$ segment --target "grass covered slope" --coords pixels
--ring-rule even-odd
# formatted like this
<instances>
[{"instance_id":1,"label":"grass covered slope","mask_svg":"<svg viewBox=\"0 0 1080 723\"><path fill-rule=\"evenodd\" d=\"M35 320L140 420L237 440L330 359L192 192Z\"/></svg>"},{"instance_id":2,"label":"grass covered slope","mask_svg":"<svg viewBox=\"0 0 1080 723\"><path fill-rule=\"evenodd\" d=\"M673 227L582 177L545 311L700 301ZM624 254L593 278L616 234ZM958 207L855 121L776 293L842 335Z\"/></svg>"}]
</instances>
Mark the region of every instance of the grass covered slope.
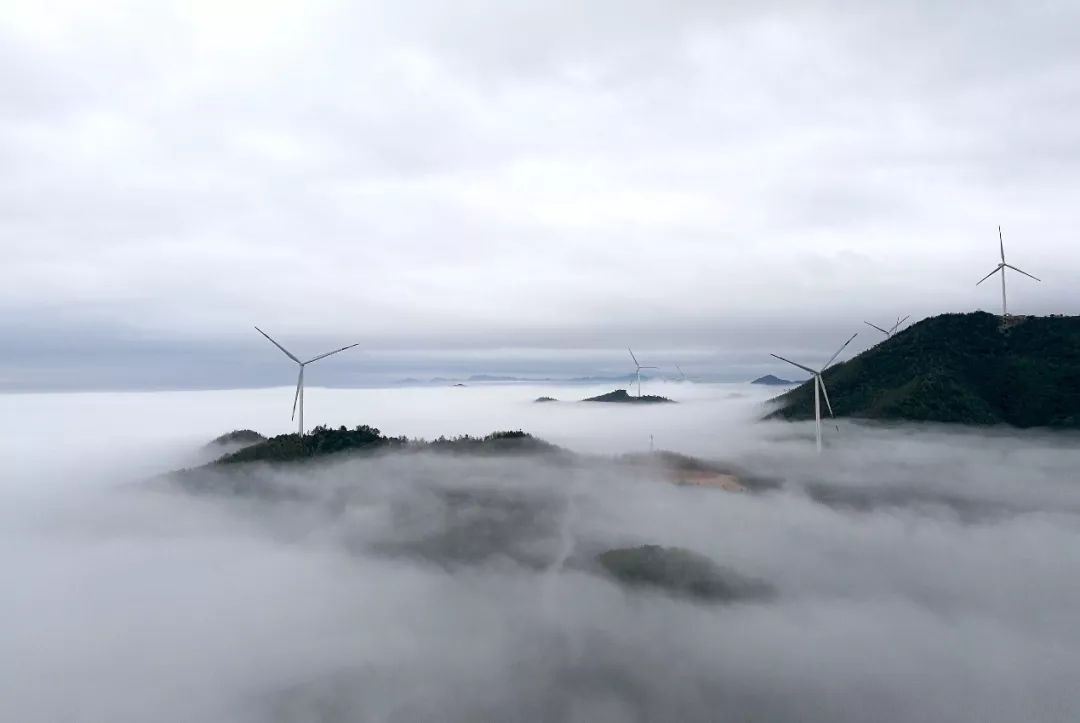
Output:
<instances>
[{"instance_id":1,"label":"grass covered slope","mask_svg":"<svg viewBox=\"0 0 1080 723\"><path fill-rule=\"evenodd\" d=\"M978 312L966 314L947 314L923 320L852 359L828 370L823 376L836 415L888 420L904 420L980 424L1005 423L1019 427L1080 427L1080 317L1032 317L1017 320L1003 331L998 316ZM770 416L791 419L813 418L813 385L806 383L776 399L783 405Z\"/></svg>"}]
</instances>

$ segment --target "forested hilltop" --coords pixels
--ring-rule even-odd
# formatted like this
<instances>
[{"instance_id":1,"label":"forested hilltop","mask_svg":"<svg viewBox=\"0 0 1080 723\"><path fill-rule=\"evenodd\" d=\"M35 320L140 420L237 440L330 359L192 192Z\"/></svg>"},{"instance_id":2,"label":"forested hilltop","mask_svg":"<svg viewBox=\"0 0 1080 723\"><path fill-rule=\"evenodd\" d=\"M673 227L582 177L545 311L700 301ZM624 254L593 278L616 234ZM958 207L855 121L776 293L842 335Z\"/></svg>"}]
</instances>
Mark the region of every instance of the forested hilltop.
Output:
<instances>
[{"instance_id":1,"label":"forested hilltop","mask_svg":"<svg viewBox=\"0 0 1080 723\"><path fill-rule=\"evenodd\" d=\"M545 453L563 453L560 448L521 431L499 431L480 437L465 435L448 439L441 437L433 441L411 440L401 437L386 437L377 429L364 424L351 429L345 427L333 428L318 426L306 433L302 438L294 434L278 435L221 457L213 464L224 465L252 462L298 462L343 452L396 450L456 452L480 454Z\"/></svg>"},{"instance_id":2,"label":"forested hilltop","mask_svg":"<svg viewBox=\"0 0 1080 723\"><path fill-rule=\"evenodd\" d=\"M1020 427L1080 427L1080 317L1061 316L1014 318L1007 329L1001 329L1000 317L982 312L963 314L946 314L923 320L844 363L831 367L823 376L835 415L888 420L904 420L980 424L1004 423ZM770 416L791 419L813 418L813 385L806 383L776 398L782 406Z\"/></svg>"}]
</instances>

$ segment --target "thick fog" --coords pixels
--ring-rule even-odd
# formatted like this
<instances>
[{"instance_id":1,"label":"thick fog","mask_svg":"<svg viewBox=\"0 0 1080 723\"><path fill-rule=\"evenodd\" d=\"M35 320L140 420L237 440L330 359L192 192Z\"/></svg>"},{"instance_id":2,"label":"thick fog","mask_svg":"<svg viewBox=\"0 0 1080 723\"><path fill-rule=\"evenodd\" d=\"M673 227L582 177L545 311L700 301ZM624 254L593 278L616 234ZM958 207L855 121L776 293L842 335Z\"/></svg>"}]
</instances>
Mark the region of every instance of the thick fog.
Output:
<instances>
[{"instance_id":1,"label":"thick fog","mask_svg":"<svg viewBox=\"0 0 1080 723\"><path fill-rule=\"evenodd\" d=\"M652 384L644 390L677 398L680 404L648 407L574 404L600 388L520 386L350 390L308 389L308 424L370 424L389 434L421 438L521 428L583 455L575 458L450 456L428 453L336 458L300 467L203 470L177 484L156 475L209 460L208 439L239 426L274 434L290 430L291 388L193 393L5 395L2 445L8 468L0 485L0 558L7 573L0 613L0 719L16 721L683 721L1068 721L1080 707L1080 482L1080 438L1064 434L841 423L827 427L825 455L814 457L811 424L757 423L773 390L743 385ZM605 549L643 544L684 547L776 589L769 599L718 605L624 587L599 573L590 562ZM652 434L655 447L700 456L779 485L753 493L671 485L655 467L621 465L616 455L648 451ZM565 401L534 405L542 393Z\"/></svg>"}]
</instances>

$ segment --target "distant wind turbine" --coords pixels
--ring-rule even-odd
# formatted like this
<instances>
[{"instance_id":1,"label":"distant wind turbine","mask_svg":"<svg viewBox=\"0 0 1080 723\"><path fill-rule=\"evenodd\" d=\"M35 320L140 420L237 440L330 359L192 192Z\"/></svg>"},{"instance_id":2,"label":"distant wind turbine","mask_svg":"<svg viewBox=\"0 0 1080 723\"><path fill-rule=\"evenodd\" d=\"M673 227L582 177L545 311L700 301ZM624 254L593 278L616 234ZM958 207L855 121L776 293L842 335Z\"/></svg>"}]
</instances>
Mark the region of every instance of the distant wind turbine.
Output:
<instances>
[{"instance_id":1,"label":"distant wind turbine","mask_svg":"<svg viewBox=\"0 0 1080 723\"><path fill-rule=\"evenodd\" d=\"M886 335L886 338L889 338L896 333L899 328L910 316L909 315L898 319L896 323L888 330L866 321L863 323L881 332Z\"/></svg>"},{"instance_id":2,"label":"distant wind turbine","mask_svg":"<svg viewBox=\"0 0 1080 723\"><path fill-rule=\"evenodd\" d=\"M675 364L676 369L677 369L681 376L681 381L685 382L689 381L687 375L686 375L678 364Z\"/></svg>"},{"instance_id":3,"label":"distant wind turbine","mask_svg":"<svg viewBox=\"0 0 1080 723\"><path fill-rule=\"evenodd\" d=\"M304 432L304 369L306 365L351 348L358 346L358 344L352 344L317 356L303 362L266 333L256 326L255 329L288 357L299 365L299 373L292 415L291 419L296 419L299 406L298 436L302 439Z\"/></svg>"},{"instance_id":4,"label":"distant wind turbine","mask_svg":"<svg viewBox=\"0 0 1080 723\"><path fill-rule=\"evenodd\" d=\"M988 279L996 273L1001 272L1002 306L1002 321L1004 322L1008 316L1007 308L1005 271L1006 267L1038 281L1042 280L1016 267L1006 263L1005 258L1001 228L999 224L999 243L1000 247L1001 261L996 268L980 280L976 285L977 286Z\"/></svg>"},{"instance_id":5,"label":"distant wind turbine","mask_svg":"<svg viewBox=\"0 0 1080 723\"><path fill-rule=\"evenodd\" d=\"M811 374L814 385L815 416L816 428L816 450L820 454L822 447L822 434L820 397L824 396L830 416L835 418L823 379L822 375L857 335L857 333L852 335L828 361L818 371L775 354L770 355L774 357L801 369Z\"/></svg>"},{"instance_id":6,"label":"distant wind turbine","mask_svg":"<svg viewBox=\"0 0 1080 723\"><path fill-rule=\"evenodd\" d=\"M642 366L638 361L630 348L628 346L628 350L636 367L636 377L638 397L641 398L641 378L640 371L643 369L656 369L659 367L653 366Z\"/></svg>"}]
</instances>

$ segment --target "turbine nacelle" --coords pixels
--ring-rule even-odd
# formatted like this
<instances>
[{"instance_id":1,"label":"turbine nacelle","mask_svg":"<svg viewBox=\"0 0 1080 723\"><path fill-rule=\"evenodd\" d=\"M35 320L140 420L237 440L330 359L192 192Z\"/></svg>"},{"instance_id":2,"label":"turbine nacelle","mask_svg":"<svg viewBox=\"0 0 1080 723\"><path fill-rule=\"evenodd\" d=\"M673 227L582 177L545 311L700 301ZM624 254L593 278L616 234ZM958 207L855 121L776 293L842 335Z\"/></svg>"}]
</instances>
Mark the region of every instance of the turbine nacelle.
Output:
<instances>
[{"instance_id":1,"label":"turbine nacelle","mask_svg":"<svg viewBox=\"0 0 1080 723\"><path fill-rule=\"evenodd\" d=\"M886 338L889 338L896 333L900 326L910 318L910 315L906 315L901 318L899 317L894 325L888 329L883 328L865 320L863 323L886 335Z\"/></svg>"}]
</instances>

